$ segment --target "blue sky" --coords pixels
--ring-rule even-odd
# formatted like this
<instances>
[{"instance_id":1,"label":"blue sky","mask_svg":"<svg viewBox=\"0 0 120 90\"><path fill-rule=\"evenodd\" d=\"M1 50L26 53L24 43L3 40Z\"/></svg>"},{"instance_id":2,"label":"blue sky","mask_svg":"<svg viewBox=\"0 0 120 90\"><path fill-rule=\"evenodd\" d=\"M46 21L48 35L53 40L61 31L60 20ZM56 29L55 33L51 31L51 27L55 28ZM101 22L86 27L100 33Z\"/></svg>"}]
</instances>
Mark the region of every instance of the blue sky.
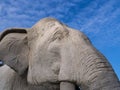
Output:
<instances>
[{"instance_id":1,"label":"blue sky","mask_svg":"<svg viewBox=\"0 0 120 90\"><path fill-rule=\"evenodd\" d=\"M0 31L2 31L8 28L15 27L22 27L29 28L39 20L42 18L47 17L53 17L57 19L71 27L82 31L83 32L90 38L93 44L97 49L103 53L112 65L120 80L120 4L120 0L0 0Z\"/></svg>"}]
</instances>

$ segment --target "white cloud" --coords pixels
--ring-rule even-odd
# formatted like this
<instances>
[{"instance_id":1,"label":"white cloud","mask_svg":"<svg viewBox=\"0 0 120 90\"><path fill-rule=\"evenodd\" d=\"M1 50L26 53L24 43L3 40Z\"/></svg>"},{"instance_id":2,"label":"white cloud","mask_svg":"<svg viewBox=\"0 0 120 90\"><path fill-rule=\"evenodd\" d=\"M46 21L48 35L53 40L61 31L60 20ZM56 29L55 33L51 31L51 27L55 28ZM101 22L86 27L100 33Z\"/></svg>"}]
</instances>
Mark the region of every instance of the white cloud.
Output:
<instances>
[{"instance_id":1,"label":"white cloud","mask_svg":"<svg viewBox=\"0 0 120 90\"><path fill-rule=\"evenodd\" d=\"M105 4L98 8L94 8L98 5L95 5L99 3L95 2L97 3L94 2L94 5L92 4L87 7L81 12L78 13L72 21L71 23L68 23L75 28L79 29L84 32L91 38L93 42L96 46L100 45L100 47L106 46L109 47L113 46L120 45L119 43L120 39L119 34L118 36L115 32L117 31L120 35L120 31L118 30L120 26L120 23L116 20L115 22L115 18L118 18L120 15L120 8L117 8L115 9L114 5L118 4L115 2L117 1L110 0L110 1L103 3ZM94 15L92 16L88 16L88 17L84 15ZM117 36L113 38L114 35L115 35Z\"/></svg>"},{"instance_id":2,"label":"white cloud","mask_svg":"<svg viewBox=\"0 0 120 90\"><path fill-rule=\"evenodd\" d=\"M49 16L54 17L58 19L72 27L80 30L86 33L89 37L95 41L94 43L100 43L104 46L107 42L111 43L112 38L111 34L114 34L115 31L111 33L112 29L108 27L111 25L114 25L113 28L118 30L120 26L115 24L120 24L117 22L113 23L114 19L117 17L118 17L120 11L119 7L114 10L113 4L114 6L116 3L116 1L111 0L103 2L102 4L99 4L98 1L92 1L84 6L79 6L84 4L86 2L88 1L78 0L74 0L66 1L62 0L56 1L58 0L45 1L45 2L41 0L35 0L33 4L32 0L7 0L2 0L0 3L0 30L11 27L30 27L41 18ZM104 43L100 40L103 38L110 41L104 41ZM99 40L94 40L94 38L96 38ZM101 35L103 37L100 39ZM83 3L83 4L81 4L79 3ZM114 43L116 43L115 40ZM7 1L7 3L5 2ZM119 37L115 37L117 38ZM117 40L119 39L115 39Z\"/></svg>"},{"instance_id":3,"label":"white cloud","mask_svg":"<svg viewBox=\"0 0 120 90\"><path fill-rule=\"evenodd\" d=\"M58 1L53 0L49 1L45 1L45 2L41 0L35 0L33 4L32 0L6 0L4 1L5 0L1 1L0 6L1 6L0 9L1 14L0 17L0 21L6 20L6 22L1 22L5 24L4 26L0 27L0 30L2 30L2 29L16 25L18 26L16 27L22 27L22 25L25 26L23 22L26 22L26 26L29 26L32 25L33 24L28 23L28 21L33 22L35 22L41 18L45 17L50 16L54 17L58 19L62 19L66 17L65 14L67 15L68 11L69 13L69 8L72 6L74 6L74 3L67 1L65 2L64 0ZM30 25L27 25L29 24L30 24ZM19 22L20 21L22 22Z\"/></svg>"}]
</instances>

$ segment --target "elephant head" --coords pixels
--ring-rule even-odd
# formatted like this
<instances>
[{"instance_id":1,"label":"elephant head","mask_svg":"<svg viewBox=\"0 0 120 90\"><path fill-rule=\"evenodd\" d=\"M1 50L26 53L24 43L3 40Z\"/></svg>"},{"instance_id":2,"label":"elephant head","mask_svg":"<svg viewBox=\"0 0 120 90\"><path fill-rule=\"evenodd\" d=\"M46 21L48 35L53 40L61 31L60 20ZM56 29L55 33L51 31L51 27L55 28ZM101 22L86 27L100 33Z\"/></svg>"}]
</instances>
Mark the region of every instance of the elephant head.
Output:
<instances>
[{"instance_id":1,"label":"elephant head","mask_svg":"<svg viewBox=\"0 0 120 90\"><path fill-rule=\"evenodd\" d=\"M94 47L86 35L85 35L81 32L77 30L75 30L61 23L55 19L51 18L45 18L36 23L32 28L24 29L13 29L7 30L3 32L0 38L0 59L2 60L13 69L21 75L25 74L26 72L28 82L35 85L38 85L46 83L51 83L58 84L61 82L69 82L79 86L84 90L116 90L120 89L120 85L118 81L118 79L111 66L104 56L97 50Z\"/></svg>"}]
</instances>

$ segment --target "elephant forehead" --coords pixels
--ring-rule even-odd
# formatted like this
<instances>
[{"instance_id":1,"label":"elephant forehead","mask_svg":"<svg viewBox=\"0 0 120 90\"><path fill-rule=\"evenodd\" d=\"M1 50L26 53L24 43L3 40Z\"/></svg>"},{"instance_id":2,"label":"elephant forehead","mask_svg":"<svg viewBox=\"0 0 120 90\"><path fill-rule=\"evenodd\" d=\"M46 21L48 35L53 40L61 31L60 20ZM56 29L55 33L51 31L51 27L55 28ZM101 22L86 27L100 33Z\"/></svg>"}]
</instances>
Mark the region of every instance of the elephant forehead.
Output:
<instances>
[{"instance_id":1,"label":"elephant forehead","mask_svg":"<svg viewBox=\"0 0 120 90\"><path fill-rule=\"evenodd\" d=\"M48 30L50 30L52 28L53 28L52 31L54 28L52 27L57 27L62 26L62 23L61 23L55 19L51 18L47 18L43 19L36 23L32 28L33 31L32 32L34 31L35 32L39 34L39 35L42 34Z\"/></svg>"},{"instance_id":2,"label":"elephant forehead","mask_svg":"<svg viewBox=\"0 0 120 90\"><path fill-rule=\"evenodd\" d=\"M51 18L45 18L41 20L36 23L32 28L37 28L45 25L49 22L60 22L55 19Z\"/></svg>"},{"instance_id":3,"label":"elephant forehead","mask_svg":"<svg viewBox=\"0 0 120 90\"><path fill-rule=\"evenodd\" d=\"M57 20L53 19L45 19L41 20L35 24L32 28L28 30L28 40L31 41L35 41L38 37L42 37L46 32L47 31L55 30L56 28L61 26L61 25ZM50 32L49 31L49 33L50 33Z\"/></svg>"}]
</instances>

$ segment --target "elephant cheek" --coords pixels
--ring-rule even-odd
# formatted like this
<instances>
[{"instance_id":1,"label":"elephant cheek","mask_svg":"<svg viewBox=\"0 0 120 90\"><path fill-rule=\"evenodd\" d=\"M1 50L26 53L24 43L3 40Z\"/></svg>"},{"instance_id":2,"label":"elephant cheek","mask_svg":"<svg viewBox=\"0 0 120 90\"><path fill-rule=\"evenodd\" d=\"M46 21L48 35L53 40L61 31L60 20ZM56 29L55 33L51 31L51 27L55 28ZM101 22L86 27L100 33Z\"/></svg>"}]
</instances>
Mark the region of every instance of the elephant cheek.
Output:
<instances>
[{"instance_id":1,"label":"elephant cheek","mask_svg":"<svg viewBox=\"0 0 120 90\"><path fill-rule=\"evenodd\" d=\"M32 84L33 85L39 85L45 83L51 82L54 83L58 83L59 82L58 79L59 71L60 67L60 63L58 62L54 62L50 68L49 66L49 70L47 70L48 68L43 69L40 67L29 66L27 79L28 83Z\"/></svg>"}]
</instances>

